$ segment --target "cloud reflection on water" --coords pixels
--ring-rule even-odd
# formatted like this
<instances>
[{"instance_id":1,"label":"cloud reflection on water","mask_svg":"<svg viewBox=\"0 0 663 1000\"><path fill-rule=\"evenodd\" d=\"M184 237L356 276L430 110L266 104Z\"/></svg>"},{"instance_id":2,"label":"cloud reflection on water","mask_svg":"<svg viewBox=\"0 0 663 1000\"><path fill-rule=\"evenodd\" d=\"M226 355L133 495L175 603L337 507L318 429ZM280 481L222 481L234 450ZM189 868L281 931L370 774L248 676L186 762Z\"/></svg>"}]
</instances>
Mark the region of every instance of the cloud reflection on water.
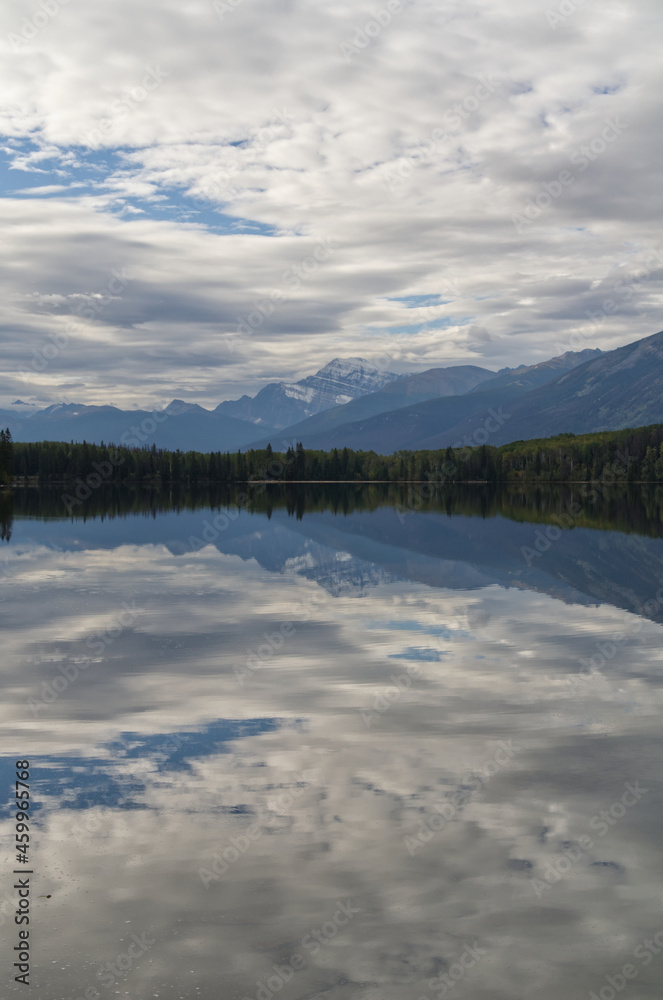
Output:
<instances>
[{"instance_id":1,"label":"cloud reflection on water","mask_svg":"<svg viewBox=\"0 0 663 1000\"><path fill-rule=\"evenodd\" d=\"M294 952L307 958L279 996L374 1000L441 996L428 982L453 967L468 946L486 951L453 989L458 998L512 1000L526 992L551 1000L598 990L643 937L660 929L660 625L645 620L598 673L569 686L566 679L606 636L626 631L636 616L606 602L599 605L492 582L445 586L420 582L434 560L410 549L397 571L369 561L370 538L361 555L330 543L334 522L325 525L326 549L315 517L299 523L289 536L282 520L253 519L252 554L226 554L211 545L198 553L172 554L172 519L165 518L162 538L117 545L117 523L103 545L103 524L75 522L76 548L21 544L18 521L11 583L0 606L4 628L2 756L33 755L40 811L35 814L35 862L40 893L53 893L35 911L35 977L44 1000L78 997L93 985L102 997L252 997ZM87 641L125 601L136 600L141 613L35 721L25 702L61 665L86 655ZM116 984L104 986L95 974L144 932L155 942ZM294 631L241 686L232 669L286 620ZM590 823L636 780L649 792L602 836ZM301 941L350 899L361 911L315 952ZM368 729L361 716L410 663L417 664L410 685ZM594 842L563 876L538 896L532 886L585 835ZM207 888L198 873L239 842L254 825L260 834ZM636 980L640 997L658 997L663 964L654 962ZM486 765L509 739L519 750L492 775ZM422 849L410 854L405 842L426 824L432 834ZM429 822L443 802L454 805L441 829ZM616 551L643 543L620 535L613 543ZM300 560L310 522L309 559ZM330 578L335 562L344 575Z\"/></svg>"}]
</instances>

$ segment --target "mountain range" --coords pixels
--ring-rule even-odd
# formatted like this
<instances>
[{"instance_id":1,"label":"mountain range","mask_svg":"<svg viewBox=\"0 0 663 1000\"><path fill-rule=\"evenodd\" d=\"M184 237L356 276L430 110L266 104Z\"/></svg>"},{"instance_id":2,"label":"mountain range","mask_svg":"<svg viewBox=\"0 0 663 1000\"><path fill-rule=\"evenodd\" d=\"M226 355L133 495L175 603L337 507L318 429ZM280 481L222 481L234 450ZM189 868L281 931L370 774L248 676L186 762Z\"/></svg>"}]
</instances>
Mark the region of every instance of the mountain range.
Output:
<instances>
[{"instance_id":1,"label":"mountain range","mask_svg":"<svg viewBox=\"0 0 663 1000\"><path fill-rule=\"evenodd\" d=\"M295 382L270 383L254 396L221 402L214 411L176 399L162 411L124 410L108 405L58 404L30 413L14 409L0 410L0 421L18 441L65 440L156 446L170 449L232 451L271 444L277 451L296 440L309 448L329 449L335 447L391 453L400 449L440 448L487 443L493 444L563 433L586 433L663 422L663 331L612 351L589 350L570 352L541 363L496 372L473 365L459 365L406 375L383 372L362 358L334 359L314 374Z\"/></svg>"},{"instance_id":2,"label":"mountain range","mask_svg":"<svg viewBox=\"0 0 663 1000\"><path fill-rule=\"evenodd\" d=\"M392 392L381 391L341 407L335 408L287 428L288 438L294 436L307 447L328 450L334 447L344 447L388 453L401 449L436 448L469 443L476 444L484 443L482 434L471 441L464 441L459 424L472 417L481 422L492 421L494 412L502 420L500 406L514 397L529 393L544 384L600 355L600 351L588 350L564 355L536 365L503 370L497 374L484 369L462 368L437 369L405 378L392 386ZM441 383L437 392L422 393L423 385L430 389L432 383L425 378L435 373L452 373L457 371L481 373L480 381L455 395L445 383ZM408 400L408 388L413 392Z\"/></svg>"},{"instance_id":3,"label":"mountain range","mask_svg":"<svg viewBox=\"0 0 663 1000\"><path fill-rule=\"evenodd\" d=\"M281 429L329 408L343 405L365 394L370 394L399 379L398 375L381 371L362 358L333 359L316 373L297 382L281 382L267 384L254 398L244 394L239 400L221 402L215 412L260 425Z\"/></svg>"}]
</instances>

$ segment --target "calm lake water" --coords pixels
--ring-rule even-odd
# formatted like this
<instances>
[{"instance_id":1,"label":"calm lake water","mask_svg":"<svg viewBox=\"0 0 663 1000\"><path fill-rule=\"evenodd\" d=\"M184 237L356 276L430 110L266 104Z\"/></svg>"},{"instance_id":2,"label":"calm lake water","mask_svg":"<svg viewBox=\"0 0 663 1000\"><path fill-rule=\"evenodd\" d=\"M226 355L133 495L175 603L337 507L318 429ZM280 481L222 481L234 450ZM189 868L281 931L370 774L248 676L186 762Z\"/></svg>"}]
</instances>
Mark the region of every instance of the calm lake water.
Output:
<instances>
[{"instance_id":1,"label":"calm lake water","mask_svg":"<svg viewBox=\"0 0 663 1000\"><path fill-rule=\"evenodd\" d=\"M286 490L276 486L233 507L234 494L96 494L65 517L59 493L27 491L4 501L0 559L3 639L2 768L13 792L16 759L31 760L32 987L15 984L9 955L16 939L13 855L6 854L0 906L5 940L4 995L24 994L47 1000L102 997L222 1000L435 1000L439 997L497 1000L581 998L659 1000L663 983L662 723L663 689L663 542L659 498L617 494L598 503L562 491L500 495L477 486L427 499L375 488ZM3 844L11 843L14 821L7 801L2 814Z\"/></svg>"}]
</instances>

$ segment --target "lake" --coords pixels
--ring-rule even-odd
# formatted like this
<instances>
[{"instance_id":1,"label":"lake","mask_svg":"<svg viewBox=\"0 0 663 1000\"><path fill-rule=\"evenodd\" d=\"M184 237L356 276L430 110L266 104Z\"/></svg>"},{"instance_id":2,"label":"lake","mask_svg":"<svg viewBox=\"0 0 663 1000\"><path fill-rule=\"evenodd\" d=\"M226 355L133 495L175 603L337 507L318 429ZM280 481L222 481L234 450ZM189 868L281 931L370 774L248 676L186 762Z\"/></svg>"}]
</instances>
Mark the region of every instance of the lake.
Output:
<instances>
[{"instance_id":1,"label":"lake","mask_svg":"<svg viewBox=\"0 0 663 1000\"><path fill-rule=\"evenodd\" d=\"M31 994L43 1000L102 997L222 1000L435 1000L446 995L474 1000L660 998L663 979L662 867L663 543L660 493L619 492L591 498L580 487L508 492L476 486L429 494L420 487L271 487L249 491L99 491L66 516L58 490L24 490L2 498L3 770L11 791L1 814L5 845L12 840L15 761L30 760ZM16 896L9 853L0 907L5 939L17 945ZM25 993L6 960L6 995Z\"/></svg>"}]
</instances>

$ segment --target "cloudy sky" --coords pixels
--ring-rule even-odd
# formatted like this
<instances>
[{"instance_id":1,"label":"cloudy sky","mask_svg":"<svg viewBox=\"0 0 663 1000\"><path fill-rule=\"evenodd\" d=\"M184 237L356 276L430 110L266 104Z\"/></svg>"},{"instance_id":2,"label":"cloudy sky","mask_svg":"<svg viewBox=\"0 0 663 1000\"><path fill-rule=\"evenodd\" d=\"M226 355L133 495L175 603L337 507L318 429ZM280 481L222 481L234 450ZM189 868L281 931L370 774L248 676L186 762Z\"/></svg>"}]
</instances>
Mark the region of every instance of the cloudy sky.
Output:
<instances>
[{"instance_id":1,"label":"cloudy sky","mask_svg":"<svg viewBox=\"0 0 663 1000\"><path fill-rule=\"evenodd\" d=\"M302 377L336 356L365 356L396 372L469 362L496 369L584 347L613 348L658 331L663 271L660 188L652 166L660 161L660 15L654 0L590 2L531 0L336 0L214 0L114 0L16 0L0 10L0 88L2 256L0 399L147 404L182 397L210 406L279 378Z\"/></svg>"}]
</instances>

